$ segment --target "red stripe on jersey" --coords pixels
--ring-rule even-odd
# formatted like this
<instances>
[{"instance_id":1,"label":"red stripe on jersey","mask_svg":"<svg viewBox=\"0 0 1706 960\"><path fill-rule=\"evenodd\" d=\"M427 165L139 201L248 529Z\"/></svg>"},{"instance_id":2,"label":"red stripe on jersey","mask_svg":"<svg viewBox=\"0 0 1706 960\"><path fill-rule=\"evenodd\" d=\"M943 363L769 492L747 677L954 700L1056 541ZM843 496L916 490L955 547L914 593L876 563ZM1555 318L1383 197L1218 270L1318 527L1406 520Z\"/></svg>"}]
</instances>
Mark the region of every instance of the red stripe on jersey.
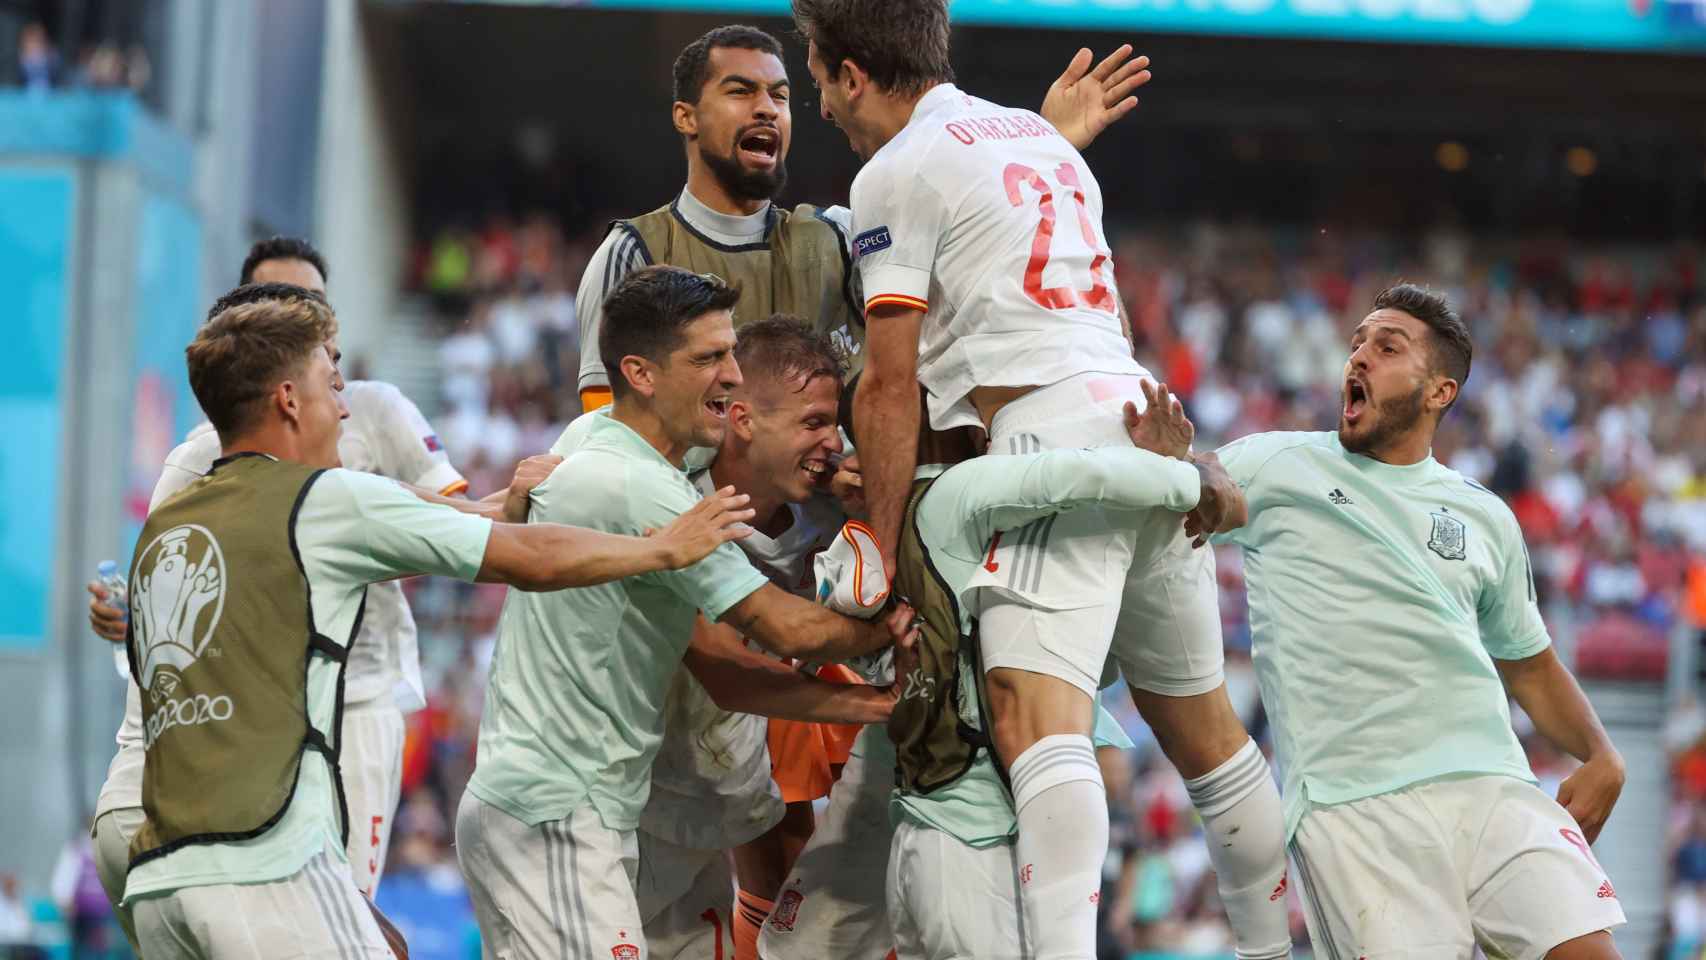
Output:
<instances>
[{"instance_id":1,"label":"red stripe on jersey","mask_svg":"<svg viewBox=\"0 0 1706 960\"><path fill-rule=\"evenodd\" d=\"M896 294L883 294L868 298L866 305L867 314L876 307L883 306L899 306L917 310L921 312L928 312L928 301L919 298Z\"/></svg>"}]
</instances>

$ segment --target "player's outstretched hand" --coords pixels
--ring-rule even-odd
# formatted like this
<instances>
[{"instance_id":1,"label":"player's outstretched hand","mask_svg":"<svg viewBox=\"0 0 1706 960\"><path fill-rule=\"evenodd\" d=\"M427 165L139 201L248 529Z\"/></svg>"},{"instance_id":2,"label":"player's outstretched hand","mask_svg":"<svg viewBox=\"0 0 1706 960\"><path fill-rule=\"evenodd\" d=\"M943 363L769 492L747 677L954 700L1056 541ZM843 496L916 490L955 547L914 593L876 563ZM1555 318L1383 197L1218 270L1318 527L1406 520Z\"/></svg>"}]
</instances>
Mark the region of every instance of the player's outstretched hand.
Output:
<instances>
[{"instance_id":1,"label":"player's outstretched hand","mask_svg":"<svg viewBox=\"0 0 1706 960\"><path fill-rule=\"evenodd\" d=\"M1566 809L1576 821L1588 843L1594 842L1609 816L1619 797L1625 781L1625 772L1622 758L1613 754L1592 757L1561 783L1557 796L1557 802Z\"/></svg>"},{"instance_id":2,"label":"player's outstretched hand","mask_svg":"<svg viewBox=\"0 0 1706 960\"><path fill-rule=\"evenodd\" d=\"M863 516L866 511L865 496L862 483L862 476L858 456L855 454L840 461L830 481L830 491L843 506L843 512L853 517Z\"/></svg>"},{"instance_id":3,"label":"player's outstretched hand","mask_svg":"<svg viewBox=\"0 0 1706 960\"><path fill-rule=\"evenodd\" d=\"M524 523L529 513L531 491L547 479L564 458L557 455L548 454L531 456L519 463L505 498L503 506L503 521L510 523Z\"/></svg>"},{"instance_id":4,"label":"player's outstretched hand","mask_svg":"<svg viewBox=\"0 0 1706 960\"><path fill-rule=\"evenodd\" d=\"M1247 503L1243 493L1213 452L1209 452L1194 457L1192 462L1197 467L1202 484L1198 506L1185 515L1185 533L1191 538L1193 549L1205 546L1211 534L1228 532L1242 527L1248 520Z\"/></svg>"},{"instance_id":5,"label":"player's outstretched hand","mask_svg":"<svg viewBox=\"0 0 1706 960\"><path fill-rule=\"evenodd\" d=\"M1132 93L1151 79L1148 56L1143 56L1127 61L1134 49L1128 43L1112 52L1091 70L1092 51L1085 47L1077 53L1046 93L1040 112L1076 149L1084 150L1107 128L1137 107L1139 101Z\"/></svg>"},{"instance_id":6,"label":"player's outstretched hand","mask_svg":"<svg viewBox=\"0 0 1706 960\"><path fill-rule=\"evenodd\" d=\"M923 689L917 675L921 665L918 648L920 620L903 601L897 604L886 623L892 634L901 630L901 636L895 641L892 665L893 679L886 691L896 703L909 690Z\"/></svg>"},{"instance_id":7,"label":"player's outstretched hand","mask_svg":"<svg viewBox=\"0 0 1706 960\"><path fill-rule=\"evenodd\" d=\"M1152 384L1146 380L1140 383L1148 408L1140 414L1134 403L1129 401L1124 406L1124 421L1127 433L1136 447L1164 456L1186 460L1194 435L1194 424L1185 416L1182 405L1171 393L1165 384Z\"/></svg>"},{"instance_id":8,"label":"player's outstretched hand","mask_svg":"<svg viewBox=\"0 0 1706 960\"><path fill-rule=\"evenodd\" d=\"M109 593L103 585L95 581L89 581L87 588L92 597L89 607L89 615L91 628L98 637L113 643L124 643L126 622L124 611L105 603Z\"/></svg>"},{"instance_id":9,"label":"player's outstretched hand","mask_svg":"<svg viewBox=\"0 0 1706 960\"><path fill-rule=\"evenodd\" d=\"M745 523L755 516L755 511L746 507L750 496L735 493L734 487L726 486L700 501L654 535L666 547L670 569L680 569L702 560L723 543L747 537L753 531Z\"/></svg>"}]
</instances>

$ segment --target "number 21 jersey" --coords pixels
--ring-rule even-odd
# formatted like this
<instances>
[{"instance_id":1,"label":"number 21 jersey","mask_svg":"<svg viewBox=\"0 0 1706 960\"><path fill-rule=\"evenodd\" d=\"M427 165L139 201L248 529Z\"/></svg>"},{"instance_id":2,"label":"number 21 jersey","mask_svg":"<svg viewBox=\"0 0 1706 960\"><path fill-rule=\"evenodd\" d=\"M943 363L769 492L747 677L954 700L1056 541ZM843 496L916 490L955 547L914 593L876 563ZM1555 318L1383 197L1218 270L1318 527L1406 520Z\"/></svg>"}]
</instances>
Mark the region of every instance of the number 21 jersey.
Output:
<instances>
[{"instance_id":1,"label":"number 21 jersey","mask_svg":"<svg viewBox=\"0 0 1706 960\"><path fill-rule=\"evenodd\" d=\"M927 395L930 425L938 430L981 423L967 396L975 386L1045 386L1085 372L1143 375L1122 329L1112 260L1101 223L1101 189L1077 150L1039 115L969 96L949 83L930 89L918 102L907 126L872 157L853 182L854 249L868 311L883 306L909 307L926 313L920 334L918 378Z\"/></svg>"}]
</instances>

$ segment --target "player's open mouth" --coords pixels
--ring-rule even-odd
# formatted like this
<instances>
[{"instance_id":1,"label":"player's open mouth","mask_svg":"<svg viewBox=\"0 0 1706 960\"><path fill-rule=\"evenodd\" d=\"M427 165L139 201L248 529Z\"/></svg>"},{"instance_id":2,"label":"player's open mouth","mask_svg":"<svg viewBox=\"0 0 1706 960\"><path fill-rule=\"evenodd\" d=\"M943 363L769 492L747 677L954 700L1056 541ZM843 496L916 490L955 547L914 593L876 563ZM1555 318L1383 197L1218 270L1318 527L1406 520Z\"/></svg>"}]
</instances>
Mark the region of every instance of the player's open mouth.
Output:
<instances>
[{"instance_id":1,"label":"player's open mouth","mask_svg":"<svg viewBox=\"0 0 1706 960\"><path fill-rule=\"evenodd\" d=\"M730 400L727 395L707 400L704 405L708 412L716 419L726 419Z\"/></svg>"},{"instance_id":2,"label":"player's open mouth","mask_svg":"<svg viewBox=\"0 0 1706 960\"><path fill-rule=\"evenodd\" d=\"M1347 380L1344 389L1345 402L1343 416L1347 423L1355 423L1366 409L1368 404L1368 398L1366 386L1359 380L1353 377Z\"/></svg>"},{"instance_id":3,"label":"player's open mouth","mask_svg":"<svg viewBox=\"0 0 1706 960\"><path fill-rule=\"evenodd\" d=\"M807 475L809 482L818 485L826 483L831 473L831 465L827 460L819 459L810 459L801 462L801 470Z\"/></svg>"},{"instance_id":4,"label":"player's open mouth","mask_svg":"<svg viewBox=\"0 0 1706 960\"><path fill-rule=\"evenodd\" d=\"M775 165L779 152L781 140L779 130L773 127L761 126L746 131L737 142L737 147L744 162L751 166L768 167Z\"/></svg>"}]
</instances>

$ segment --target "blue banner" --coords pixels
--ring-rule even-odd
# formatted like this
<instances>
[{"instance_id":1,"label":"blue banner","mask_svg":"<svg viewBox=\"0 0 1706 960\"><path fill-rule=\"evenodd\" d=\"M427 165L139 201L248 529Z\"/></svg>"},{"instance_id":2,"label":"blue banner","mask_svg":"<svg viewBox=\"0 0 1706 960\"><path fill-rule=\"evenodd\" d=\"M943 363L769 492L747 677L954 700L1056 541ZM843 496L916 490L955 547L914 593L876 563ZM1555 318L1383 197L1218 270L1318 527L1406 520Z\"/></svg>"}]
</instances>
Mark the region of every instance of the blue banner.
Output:
<instances>
[{"instance_id":1,"label":"blue banner","mask_svg":"<svg viewBox=\"0 0 1706 960\"><path fill-rule=\"evenodd\" d=\"M1139 46L1143 32L1164 32L1343 39L1389 42L1706 53L1706 0L951 0L951 16L958 23L1088 28L1129 34ZM611 8L686 10L735 14L789 16L789 0L590 0L572 5Z\"/></svg>"}]
</instances>

